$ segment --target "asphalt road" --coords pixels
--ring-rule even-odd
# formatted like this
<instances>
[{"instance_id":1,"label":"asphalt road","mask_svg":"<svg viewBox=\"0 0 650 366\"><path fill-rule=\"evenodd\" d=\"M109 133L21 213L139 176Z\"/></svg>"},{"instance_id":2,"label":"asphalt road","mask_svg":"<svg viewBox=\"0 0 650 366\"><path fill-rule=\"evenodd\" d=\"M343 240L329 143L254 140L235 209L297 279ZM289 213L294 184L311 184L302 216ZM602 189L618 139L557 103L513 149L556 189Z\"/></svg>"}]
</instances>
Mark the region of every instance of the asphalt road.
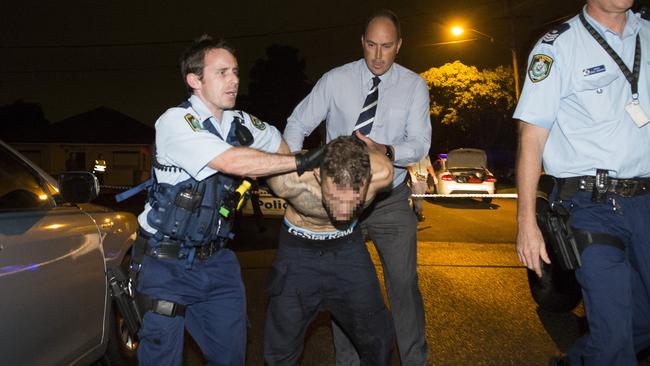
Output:
<instances>
[{"instance_id":1,"label":"asphalt road","mask_svg":"<svg viewBox=\"0 0 650 366\"><path fill-rule=\"evenodd\" d=\"M560 314L547 313L538 309L529 292L525 268L521 266L514 251L515 227L515 199L495 199L491 205L468 199L429 199L424 203L426 220L418 225L418 273L425 306L427 339L430 350L430 365L546 365L550 356L565 351L587 329L582 306L570 313ZM239 228L236 241L233 246L240 260L248 298L248 310L250 325L247 352L247 365L263 365L262 352L262 337L266 300L264 285L275 251L279 219L267 218L262 221L265 231L261 232L253 217L244 217ZM323 313L312 323L305 345L301 365L334 365L334 353L328 315ZM200 352L188 337L184 365L203 365ZM368 247L373 257L380 279L383 283L382 270L373 246L369 241ZM639 365L650 366L650 358L644 357ZM400 365L395 354L392 365Z\"/></svg>"},{"instance_id":2,"label":"asphalt road","mask_svg":"<svg viewBox=\"0 0 650 366\"><path fill-rule=\"evenodd\" d=\"M580 308L576 314L545 314L538 311L529 294L525 270L518 261L513 246L515 234L515 201L503 199L487 204L472 200L430 199L424 204L426 220L419 224L418 271L425 306L427 339L430 346L430 365L546 365L549 357L567 348L580 333ZM247 251L238 250L248 294L249 314L252 326L248 355L248 365L263 365L261 354L261 338L257 334L262 331L266 299L259 285L263 283L274 253L273 249ZM303 356L302 365L334 365L334 355L328 318L323 315L312 325ZM372 243L367 243L382 282L382 270ZM257 241L266 240L267 232L275 230L272 226ZM249 235L257 226L251 225L244 235ZM393 365L400 364L394 356Z\"/></svg>"}]
</instances>

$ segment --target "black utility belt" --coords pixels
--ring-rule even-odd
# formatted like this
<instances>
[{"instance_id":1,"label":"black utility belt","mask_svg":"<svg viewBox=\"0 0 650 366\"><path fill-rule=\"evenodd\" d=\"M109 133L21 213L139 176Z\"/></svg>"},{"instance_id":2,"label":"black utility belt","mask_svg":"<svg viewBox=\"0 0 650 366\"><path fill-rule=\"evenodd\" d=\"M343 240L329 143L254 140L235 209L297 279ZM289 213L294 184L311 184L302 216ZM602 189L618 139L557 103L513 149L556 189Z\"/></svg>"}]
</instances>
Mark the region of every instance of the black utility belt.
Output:
<instances>
[{"instance_id":1,"label":"black utility belt","mask_svg":"<svg viewBox=\"0 0 650 366\"><path fill-rule=\"evenodd\" d=\"M561 199L568 199L578 192L594 192L594 190L604 193L611 193L619 195L623 197L631 197L638 196L650 193L650 178L619 179L607 177L603 179L595 176L578 176L580 177L562 178L557 178L558 188L558 193ZM596 182L600 179L599 183Z\"/></svg>"},{"instance_id":2,"label":"black utility belt","mask_svg":"<svg viewBox=\"0 0 650 366\"><path fill-rule=\"evenodd\" d=\"M155 258L164 259L186 259L190 256L191 250L194 250L194 258L200 260L205 260L225 247L224 242L220 241L214 241L203 246L187 247L182 247L176 242L164 241L155 247L147 246L145 253L146 254Z\"/></svg>"}]
</instances>

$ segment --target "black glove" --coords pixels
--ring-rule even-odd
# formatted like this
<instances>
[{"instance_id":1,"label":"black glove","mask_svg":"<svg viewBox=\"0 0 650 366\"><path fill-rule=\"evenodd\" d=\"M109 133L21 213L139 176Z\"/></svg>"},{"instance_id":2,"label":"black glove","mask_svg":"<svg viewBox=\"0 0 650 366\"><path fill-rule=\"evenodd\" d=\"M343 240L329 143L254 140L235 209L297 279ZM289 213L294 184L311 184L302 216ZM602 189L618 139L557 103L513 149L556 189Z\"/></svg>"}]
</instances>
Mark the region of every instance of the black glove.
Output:
<instances>
[{"instance_id":1,"label":"black glove","mask_svg":"<svg viewBox=\"0 0 650 366\"><path fill-rule=\"evenodd\" d=\"M295 156L296 162L296 171L299 176L305 172L313 169L319 166L324 156L326 144L318 148L310 150L304 153L300 153Z\"/></svg>"}]
</instances>

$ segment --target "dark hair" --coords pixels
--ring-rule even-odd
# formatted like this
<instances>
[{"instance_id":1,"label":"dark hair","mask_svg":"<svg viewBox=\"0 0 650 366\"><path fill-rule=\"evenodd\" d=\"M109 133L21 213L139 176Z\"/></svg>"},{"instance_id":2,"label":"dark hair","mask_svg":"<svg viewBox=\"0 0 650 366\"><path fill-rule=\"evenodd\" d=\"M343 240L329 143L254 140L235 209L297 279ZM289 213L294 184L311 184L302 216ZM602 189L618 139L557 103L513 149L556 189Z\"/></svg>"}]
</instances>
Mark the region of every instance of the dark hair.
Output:
<instances>
[{"instance_id":1,"label":"dark hair","mask_svg":"<svg viewBox=\"0 0 650 366\"><path fill-rule=\"evenodd\" d=\"M382 9L377 11L376 11L369 16L366 20L363 27L362 32L362 36L366 37L365 36L369 25L374 19L379 18L385 18L391 21L396 28L397 38L398 40L401 39L401 27L399 19L397 15L393 11L386 9Z\"/></svg>"},{"instance_id":2,"label":"dark hair","mask_svg":"<svg viewBox=\"0 0 650 366\"><path fill-rule=\"evenodd\" d=\"M368 183L371 174L369 154L365 143L352 136L340 136L329 143L326 147L323 160L320 167L321 175L324 179L328 177L332 178L333 182L338 185L351 185L354 191L358 191L362 185Z\"/></svg>"},{"instance_id":3,"label":"dark hair","mask_svg":"<svg viewBox=\"0 0 650 366\"><path fill-rule=\"evenodd\" d=\"M205 66L204 62L205 54L209 51L215 49L225 49L234 55L235 53L233 48L222 39L214 40L211 36L204 34L193 42L182 54L180 58L180 66L182 77L191 95L193 90L186 80L186 76L191 73L196 74L201 80L203 76L203 70Z\"/></svg>"}]
</instances>

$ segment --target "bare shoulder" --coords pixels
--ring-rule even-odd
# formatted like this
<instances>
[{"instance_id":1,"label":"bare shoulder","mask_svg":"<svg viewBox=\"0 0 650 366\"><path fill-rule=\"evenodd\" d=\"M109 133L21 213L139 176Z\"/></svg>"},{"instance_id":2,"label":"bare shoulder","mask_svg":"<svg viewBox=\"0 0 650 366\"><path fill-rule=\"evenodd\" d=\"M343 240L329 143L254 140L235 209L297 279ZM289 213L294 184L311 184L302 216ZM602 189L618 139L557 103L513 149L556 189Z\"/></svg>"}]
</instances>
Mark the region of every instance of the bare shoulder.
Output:
<instances>
[{"instance_id":1,"label":"bare shoulder","mask_svg":"<svg viewBox=\"0 0 650 366\"><path fill-rule=\"evenodd\" d=\"M371 168L371 179L367 195L367 201L371 200L379 190L381 190L389 186L392 182L394 170L392 162L387 158L385 154L382 154L376 151L370 151L369 153Z\"/></svg>"},{"instance_id":2,"label":"bare shoulder","mask_svg":"<svg viewBox=\"0 0 650 366\"><path fill-rule=\"evenodd\" d=\"M307 177L301 181L300 188L296 190L296 194L291 197L287 197L288 202L296 211L305 216L316 218L328 217L327 216L322 203L322 194L320 185L314 176L310 173L310 177Z\"/></svg>"}]
</instances>

